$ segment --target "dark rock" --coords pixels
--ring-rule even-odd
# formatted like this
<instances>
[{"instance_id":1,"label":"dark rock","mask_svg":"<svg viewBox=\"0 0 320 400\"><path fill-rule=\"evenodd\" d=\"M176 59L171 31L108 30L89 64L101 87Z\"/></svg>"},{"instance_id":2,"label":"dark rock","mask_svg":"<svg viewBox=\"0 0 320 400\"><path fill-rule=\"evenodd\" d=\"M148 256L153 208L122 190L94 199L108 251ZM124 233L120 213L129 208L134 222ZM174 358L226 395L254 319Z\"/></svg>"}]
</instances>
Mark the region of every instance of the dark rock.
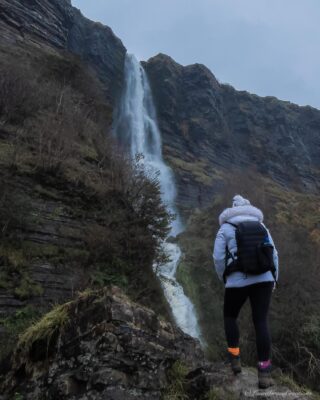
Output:
<instances>
[{"instance_id":1,"label":"dark rock","mask_svg":"<svg viewBox=\"0 0 320 400\"><path fill-rule=\"evenodd\" d=\"M211 202L213 195L219 193L223 184L224 177L238 169L255 170L288 188L314 193L319 190L320 111L311 107L302 107L270 97L263 98L246 92L237 91L230 86L220 84L207 68L199 64L183 67L167 56L160 54L143 64L150 79L158 113L158 117L163 138L165 158L175 170L178 187L178 198L180 206L190 208L207 206Z\"/></svg>"},{"instance_id":2,"label":"dark rock","mask_svg":"<svg viewBox=\"0 0 320 400\"><path fill-rule=\"evenodd\" d=\"M195 369L205 360L198 342L187 336L170 324L158 318L153 311L132 302L117 289L113 288L97 295L93 294L74 302L70 310L70 322L67 328L55 341L55 346L41 358L35 347L31 346L29 351L17 351L13 359L13 369L9 375L5 387L10 392L10 387L23 395L27 399L37 399L40 392L48 399L60 398L65 399L85 393L89 398L101 399L106 398L159 399L161 392L167 384L166 370L179 358ZM24 364L29 364L24 376L16 376Z\"/></svg>"},{"instance_id":3,"label":"dark rock","mask_svg":"<svg viewBox=\"0 0 320 400\"><path fill-rule=\"evenodd\" d=\"M184 398L190 400L201 400L206 398L211 390L217 399L231 399L268 398L282 398L287 395L294 399L312 399L311 394L295 393L280 384L267 391L258 391L257 386L257 375L255 371L247 369L235 378L229 366L222 363L209 363L205 361L199 342L186 335L169 323L160 319L150 310L132 302L115 287L99 292L88 294L69 304L69 317L70 321L50 345L51 351L41 358L34 358L35 347L17 349L12 359L12 369L6 377L2 389L8 399L14 393L19 393L25 400L56 399L95 399L144 400L169 398L164 395L173 378L169 378L168 372L176 361L182 362L189 371L183 379Z\"/></svg>"},{"instance_id":4,"label":"dark rock","mask_svg":"<svg viewBox=\"0 0 320 400\"><path fill-rule=\"evenodd\" d=\"M71 5L71 1L65 0L42 1L38 0L27 1L13 0L14 1L0 0L0 20L1 42L16 43L25 41L29 41L46 46L51 46L62 49L67 46L68 28L72 21L73 14Z\"/></svg>"},{"instance_id":5,"label":"dark rock","mask_svg":"<svg viewBox=\"0 0 320 400\"><path fill-rule=\"evenodd\" d=\"M123 78L124 59L126 51L121 41L114 34L110 28L99 23L93 22L86 18L77 10L73 8L73 21L68 34L68 38L67 49L73 53L78 54L96 73L105 88L105 96L115 102L120 95Z\"/></svg>"},{"instance_id":6,"label":"dark rock","mask_svg":"<svg viewBox=\"0 0 320 400\"><path fill-rule=\"evenodd\" d=\"M120 40L115 36L110 28L91 21L86 18L75 8L71 4L70 0L30 0L26 1L18 0L0 0L0 44L19 45L26 43L58 50L67 50L80 56L83 61L93 70L104 85L106 97L115 103L122 86L124 61L126 50Z\"/></svg>"}]
</instances>

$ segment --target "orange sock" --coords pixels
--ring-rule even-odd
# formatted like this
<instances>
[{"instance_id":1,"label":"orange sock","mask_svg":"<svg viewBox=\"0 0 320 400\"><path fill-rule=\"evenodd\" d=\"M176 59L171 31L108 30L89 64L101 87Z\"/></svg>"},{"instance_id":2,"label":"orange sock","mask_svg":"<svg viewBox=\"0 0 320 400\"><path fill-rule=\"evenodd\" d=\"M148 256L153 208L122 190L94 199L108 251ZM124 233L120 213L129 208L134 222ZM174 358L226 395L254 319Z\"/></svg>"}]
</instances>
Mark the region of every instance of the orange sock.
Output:
<instances>
[{"instance_id":1,"label":"orange sock","mask_svg":"<svg viewBox=\"0 0 320 400\"><path fill-rule=\"evenodd\" d=\"M240 348L238 347L234 348L228 348L228 352L232 354L234 356L238 356L240 353Z\"/></svg>"}]
</instances>

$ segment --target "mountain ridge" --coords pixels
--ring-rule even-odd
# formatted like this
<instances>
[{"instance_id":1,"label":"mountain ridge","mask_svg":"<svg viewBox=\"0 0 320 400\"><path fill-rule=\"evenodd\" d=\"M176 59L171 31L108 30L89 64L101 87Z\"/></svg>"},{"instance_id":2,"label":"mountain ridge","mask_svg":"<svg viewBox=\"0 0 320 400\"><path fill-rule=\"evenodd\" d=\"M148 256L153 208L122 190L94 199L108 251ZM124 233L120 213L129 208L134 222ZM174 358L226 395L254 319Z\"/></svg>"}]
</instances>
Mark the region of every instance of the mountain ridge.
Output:
<instances>
[{"instance_id":1,"label":"mountain ridge","mask_svg":"<svg viewBox=\"0 0 320 400\"><path fill-rule=\"evenodd\" d=\"M170 57L159 54L143 64L149 77L157 109L160 128L163 135L164 153L167 160L175 170L179 188L179 201L182 206L199 206L208 205L216 192L214 186L220 190L223 179L219 179L234 169L243 169L254 168L279 183L284 187L315 193L319 192L319 141L320 111L308 106L303 107L271 97L262 97L243 91L237 91L232 86L220 84L210 70L198 64L185 67L177 63Z\"/></svg>"}]
</instances>

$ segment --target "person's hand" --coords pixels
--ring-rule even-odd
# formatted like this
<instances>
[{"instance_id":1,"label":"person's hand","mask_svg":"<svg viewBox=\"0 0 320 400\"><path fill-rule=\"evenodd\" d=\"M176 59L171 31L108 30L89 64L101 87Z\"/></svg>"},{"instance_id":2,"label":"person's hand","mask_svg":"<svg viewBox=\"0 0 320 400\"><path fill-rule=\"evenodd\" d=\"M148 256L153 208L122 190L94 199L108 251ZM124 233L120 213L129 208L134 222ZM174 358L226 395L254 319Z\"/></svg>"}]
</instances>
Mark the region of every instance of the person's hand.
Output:
<instances>
[{"instance_id":1,"label":"person's hand","mask_svg":"<svg viewBox=\"0 0 320 400\"><path fill-rule=\"evenodd\" d=\"M277 284L278 283L274 282L272 291L274 292L277 286Z\"/></svg>"}]
</instances>

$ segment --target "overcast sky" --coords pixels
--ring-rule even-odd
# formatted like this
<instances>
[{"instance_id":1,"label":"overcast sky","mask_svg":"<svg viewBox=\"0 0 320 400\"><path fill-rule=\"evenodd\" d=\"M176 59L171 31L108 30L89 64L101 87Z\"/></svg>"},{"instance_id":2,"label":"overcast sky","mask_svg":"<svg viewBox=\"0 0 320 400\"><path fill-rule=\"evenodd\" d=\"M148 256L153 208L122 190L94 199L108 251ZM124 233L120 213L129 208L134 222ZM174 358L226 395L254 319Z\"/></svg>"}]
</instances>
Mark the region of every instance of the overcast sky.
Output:
<instances>
[{"instance_id":1,"label":"overcast sky","mask_svg":"<svg viewBox=\"0 0 320 400\"><path fill-rule=\"evenodd\" d=\"M246 90L263 96L271 95L303 105L309 104L320 109L320 0L72 0L74 6L79 7L85 16L110 26L118 37L122 40L128 51L133 53L141 60L145 60L160 52L168 54L181 64L202 63L209 67L221 83L229 83L239 90Z\"/></svg>"}]
</instances>

